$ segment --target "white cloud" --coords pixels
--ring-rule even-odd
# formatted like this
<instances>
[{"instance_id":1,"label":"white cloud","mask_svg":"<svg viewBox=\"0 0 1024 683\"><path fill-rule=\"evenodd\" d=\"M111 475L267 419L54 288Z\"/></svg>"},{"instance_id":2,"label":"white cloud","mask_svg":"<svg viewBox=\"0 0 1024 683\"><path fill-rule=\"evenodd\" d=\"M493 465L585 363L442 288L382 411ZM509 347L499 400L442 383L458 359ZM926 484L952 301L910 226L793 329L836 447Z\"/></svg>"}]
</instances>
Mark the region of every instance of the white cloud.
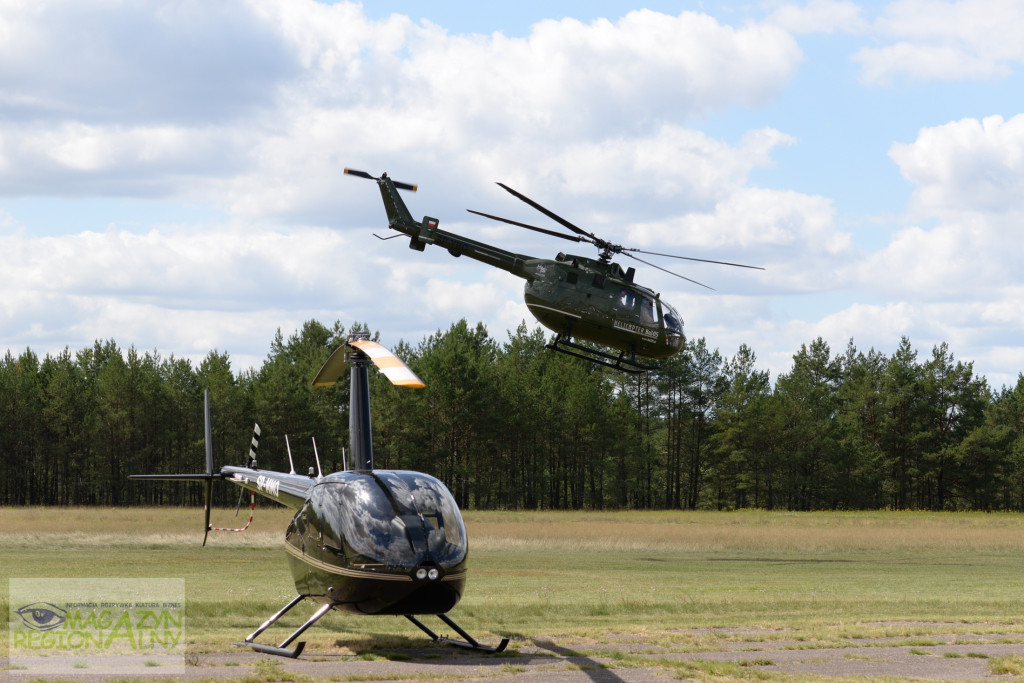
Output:
<instances>
[{"instance_id":1,"label":"white cloud","mask_svg":"<svg viewBox=\"0 0 1024 683\"><path fill-rule=\"evenodd\" d=\"M358 301L370 290L366 280L338 267L337 257L351 248L337 232L313 229L297 229L288 234L253 228L240 229L209 226L203 229L154 229L141 235L114 229L101 233L88 232L58 237L32 237L23 230L0 233L0 287L7 293L2 309L7 331L1 343L15 346L28 320L45 332L46 348L88 345L95 338L117 337L145 348L195 349L196 340L234 341L237 349L250 349L254 342L234 337L235 332L267 325L267 310L315 310L331 320L345 312L347 295Z\"/></svg>"},{"instance_id":2,"label":"white cloud","mask_svg":"<svg viewBox=\"0 0 1024 683\"><path fill-rule=\"evenodd\" d=\"M970 118L922 129L913 143L897 143L891 147L889 155L898 165L903 176L915 185L914 207L921 212L941 214L951 211L999 212L1024 209L1024 114L1019 114L1006 121L1000 116L990 116L981 120Z\"/></svg>"},{"instance_id":3,"label":"white cloud","mask_svg":"<svg viewBox=\"0 0 1024 683\"><path fill-rule=\"evenodd\" d=\"M74 119L92 123L106 121L225 122L273 101L275 84L296 74L297 64L278 35L276 27L259 20L245 2L235 0L213 3L190 2L128 3L111 0L80 2L73 0L49 0L45 2L4 2L0 15L0 81L0 104L7 120L44 119L57 120Z\"/></svg>"},{"instance_id":4,"label":"white cloud","mask_svg":"<svg viewBox=\"0 0 1024 683\"><path fill-rule=\"evenodd\" d=\"M960 360L975 361L975 372L984 373L995 387L1015 383L1022 356L1019 350L1024 307L1019 265L1024 259L1024 247L1019 238L1024 212L1020 199L1024 174L1024 117L967 119L921 130L915 142L893 145L889 155L914 187L909 213L920 223L895 230L886 246L864 255L851 248L850 237L836 229L830 200L796 193L743 187L712 213L689 215L684 242L706 234L785 245L785 258L755 279L767 284L735 311L725 296L713 298L723 310L715 311L678 295L696 325L689 328L691 334L737 343L754 341L755 351L767 346L760 359L775 375L788 369L793 352L782 352L822 336L836 354L852 339L861 350L873 348L890 355L904 334L925 355L935 345L946 341ZM767 296L776 286L797 293L797 297ZM670 239L663 231L657 239Z\"/></svg>"},{"instance_id":5,"label":"white cloud","mask_svg":"<svg viewBox=\"0 0 1024 683\"><path fill-rule=\"evenodd\" d=\"M795 349L801 343L806 343L820 336L829 342L833 352L843 349L851 337L859 348L867 349L873 347L884 352L884 346L880 348L879 344L892 345L918 322L918 308L910 303L902 301L883 305L858 303L825 316L819 321L793 321L787 327Z\"/></svg>"},{"instance_id":6,"label":"white cloud","mask_svg":"<svg viewBox=\"0 0 1024 683\"><path fill-rule=\"evenodd\" d=\"M538 172L532 176L531 182L541 184L559 194L576 189L576 194L609 198L609 204L621 206L622 198L642 196L655 203L647 204L655 213L677 212L711 207L743 185L754 168L771 166L771 153L776 146L796 142L793 138L771 128L747 133L739 145L732 146L714 139L699 131L666 124L648 134L572 143L562 146L560 151L539 162ZM613 216L621 224L622 216ZM609 211L604 206L597 211Z\"/></svg>"},{"instance_id":7,"label":"white cloud","mask_svg":"<svg viewBox=\"0 0 1024 683\"><path fill-rule=\"evenodd\" d=\"M855 256L849 235L836 229L832 202L826 198L789 191L742 187L717 204L711 212L683 214L663 221L636 225L629 234L635 245L657 251L667 251L683 256L742 263L767 268L765 273L725 270L720 266L700 266L699 275L692 264L657 262L719 290L724 282L731 282L742 291L785 293L819 291L851 284L849 270Z\"/></svg>"},{"instance_id":8,"label":"white cloud","mask_svg":"<svg viewBox=\"0 0 1024 683\"><path fill-rule=\"evenodd\" d=\"M497 178L535 192L539 182L554 193L603 196L611 178L627 179L614 185L614 193L625 196L636 187L650 188L654 170L660 191L693 184L694 171L682 165L687 160L707 169L706 149L684 149L686 155L654 168L635 163L638 147L649 152L716 144L682 140L702 136L681 126L695 116L730 105L760 103L779 93L802 56L789 34L764 24L735 29L704 15L685 13L677 17L639 10L615 22L541 21L527 37L449 35L434 24L417 25L397 16L376 24L358 16L351 20L364 32L342 56L336 46L348 44L352 27L339 19L318 22L300 48L310 71L281 91L286 123L256 143L254 156L259 168L251 177L233 179L228 194L245 215L293 211L322 217L342 206L324 197L356 195L339 176L343 166L367 167L374 172L399 169L405 178L424 184L441 169L450 180L466 179L478 190ZM614 164L626 158L635 174L619 175ZM331 8L331 13L351 15L350 9ZM461 212L463 199L449 209ZM278 13L295 14L277 5ZM282 189L270 194L268 185Z\"/></svg>"},{"instance_id":9,"label":"white cloud","mask_svg":"<svg viewBox=\"0 0 1024 683\"><path fill-rule=\"evenodd\" d=\"M915 340L947 341L961 358L977 359L981 368L1008 367L1002 363L1013 354L1006 350L1020 343L1023 315L1020 264L1024 259L1024 246L1019 237L1024 215L1024 114L1008 120L995 116L981 120L965 119L921 130L913 143L894 144L889 152L905 178L916 185L910 203L911 213L925 223L899 229L885 247L868 256L854 269L861 286L890 307L909 301L917 302L912 316L904 323L906 332ZM993 373L992 382L1010 383L1015 373Z\"/></svg>"},{"instance_id":10,"label":"white cloud","mask_svg":"<svg viewBox=\"0 0 1024 683\"><path fill-rule=\"evenodd\" d=\"M867 24L861 16L862 8L855 3L835 0L811 0L803 5L789 3L783 4L773 10L768 20L791 32L798 34L823 33L861 33L867 28Z\"/></svg>"},{"instance_id":11,"label":"white cloud","mask_svg":"<svg viewBox=\"0 0 1024 683\"><path fill-rule=\"evenodd\" d=\"M975 267L960 258L970 246L964 241L962 231L945 227L929 231L913 226L898 232L887 247L871 256L864 265L862 279L864 286L878 292L885 292L892 296L905 296L922 297L933 300L941 300L967 292L963 285L963 281Z\"/></svg>"},{"instance_id":12,"label":"white cloud","mask_svg":"<svg viewBox=\"0 0 1024 683\"><path fill-rule=\"evenodd\" d=\"M111 0L0 2L0 196L15 199L0 210L0 346L54 350L112 337L137 347L200 356L214 346L258 364L276 328L293 331L306 319L366 321L390 339L414 342L460 317L484 322L496 338L528 316L519 279L441 250L409 251L405 239L379 243L369 233L387 231L376 186L341 175L347 165L421 184L420 194L406 196L413 214L439 216L444 227L538 256L549 256L567 245L465 216L467 206L543 225L546 220L490 183L501 180L606 239L656 251L767 266L765 273L682 263L677 270L718 289L712 294L642 265L636 274L680 308L691 332L730 353L745 341L773 363L820 334L875 338L889 351L900 333L959 342L989 359L1012 358L1020 311L1015 235L1022 212L1022 118L965 119L922 131L915 142L891 146L890 157L915 188L911 216L879 253L863 255L854 248L848 198L822 196L793 180L792 158L800 155L804 121L778 98L814 79L793 78L804 57L793 34L864 32L863 10L850 2L779 3L766 19L733 24L694 11L672 16L642 9L612 21L543 20L521 36L450 33L446 27L397 15L373 21L358 4L291 0L163 1L142 6ZM872 28L884 40L859 54L867 79L943 78L1002 73L1022 61L1016 3L898 2L883 10ZM161 197L160 205L201 203L228 223L174 226L158 216L87 233L70 211L57 237L31 224L15 225L19 197ZM979 298L959 283L981 281ZM790 165L773 174L776 157Z\"/></svg>"},{"instance_id":13,"label":"white cloud","mask_svg":"<svg viewBox=\"0 0 1024 683\"><path fill-rule=\"evenodd\" d=\"M54 0L6 9L2 29L16 38L0 47L0 109L6 112L0 131L0 178L9 193L183 196L218 201L236 215L288 214L322 220L341 206L336 200L342 167L363 163L435 174L440 166L461 177L496 168L537 168L555 145L650 137L651 132L727 106L760 104L780 93L802 56L792 36L771 24L725 25L706 15L688 12L675 17L645 10L632 12L615 22L540 21L526 37L450 35L441 27L395 15L377 22L367 19L357 4L326 5L306 0L217 3L167 2L155 8L126 8L115 2L74 3ZM500 146L500 163L487 153Z\"/></svg>"},{"instance_id":14,"label":"white cloud","mask_svg":"<svg viewBox=\"0 0 1024 683\"><path fill-rule=\"evenodd\" d=\"M522 280L469 261L485 274L481 280L460 280L468 271L441 251L425 262L409 258L392 243L380 243L367 233L353 239L330 229L295 227L285 231L256 226L211 225L200 228L155 228L140 234L114 228L102 233L86 232L56 237L35 237L16 227L0 232L0 288L6 293L0 302L0 347L18 351L30 345L39 355L90 346L94 340L112 338L123 344L200 361L212 348L231 352L236 370L259 365L276 329L297 330L305 320L367 322L394 343L401 339L415 343L438 328L437 320L484 320L497 335L514 316L513 327L528 314L522 306Z\"/></svg>"},{"instance_id":15,"label":"white cloud","mask_svg":"<svg viewBox=\"0 0 1024 683\"><path fill-rule=\"evenodd\" d=\"M879 48L862 48L854 55L854 59L861 64L863 81L870 84L891 85L896 75L905 74L921 81L946 80L965 80L979 78L1003 77L1011 73L1004 63L973 54L958 46L920 44L903 41Z\"/></svg>"},{"instance_id":16,"label":"white cloud","mask_svg":"<svg viewBox=\"0 0 1024 683\"><path fill-rule=\"evenodd\" d=\"M933 227L911 226L898 231L888 245L865 261L862 274L865 284L876 291L934 301L960 301L981 298L977 306L998 302L1008 286L1018 283L1024 247L1019 238L1024 206L1024 114L1006 121L996 115L983 120L965 119L940 126L922 129L914 143L892 145L889 156L899 165L902 175L915 185L910 206L914 216L939 223Z\"/></svg>"},{"instance_id":17,"label":"white cloud","mask_svg":"<svg viewBox=\"0 0 1024 683\"><path fill-rule=\"evenodd\" d=\"M6 194L30 194L67 195L102 194L154 196L180 195L185 184L181 179L237 172L243 160L239 151L239 137L232 132L220 129L171 125L134 126L98 125L70 121L52 125L0 123L0 177ZM191 191L198 195L202 190L196 186Z\"/></svg>"},{"instance_id":18,"label":"white cloud","mask_svg":"<svg viewBox=\"0 0 1024 683\"><path fill-rule=\"evenodd\" d=\"M1024 63L1024 43L1020 40L1024 27L1024 6L1018 0L898 0L886 6L874 24L874 32L894 42L878 47L866 47L859 50L853 58L862 65L862 79L867 83L887 85L902 76L917 80L960 80L1007 76L1012 66Z\"/></svg>"}]
</instances>

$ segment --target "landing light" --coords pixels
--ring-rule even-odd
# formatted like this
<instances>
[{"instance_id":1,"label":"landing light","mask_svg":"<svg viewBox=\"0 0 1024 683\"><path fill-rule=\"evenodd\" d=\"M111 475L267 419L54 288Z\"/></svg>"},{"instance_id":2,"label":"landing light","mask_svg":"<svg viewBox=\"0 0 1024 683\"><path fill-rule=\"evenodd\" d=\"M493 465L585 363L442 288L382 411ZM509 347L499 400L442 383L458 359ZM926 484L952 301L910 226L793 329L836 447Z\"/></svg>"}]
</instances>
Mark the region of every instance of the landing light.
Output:
<instances>
[{"instance_id":1,"label":"landing light","mask_svg":"<svg viewBox=\"0 0 1024 683\"><path fill-rule=\"evenodd\" d=\"M422 580L426 578L428 573L426 569L421 568L416 571L415 576L417 580Z\"/></svg>"},{"instance_id":2,"label":"landing light","mask_svg":"<svg viewBox=\"0 0 1024 683\"><path fill-rule=\"evenodd\" d=\"M427 574L430 580L435 580L438 578L439 574L438 570L435 568L433 568L429 570L428 574Z\"/></svg>"}]
</instances>

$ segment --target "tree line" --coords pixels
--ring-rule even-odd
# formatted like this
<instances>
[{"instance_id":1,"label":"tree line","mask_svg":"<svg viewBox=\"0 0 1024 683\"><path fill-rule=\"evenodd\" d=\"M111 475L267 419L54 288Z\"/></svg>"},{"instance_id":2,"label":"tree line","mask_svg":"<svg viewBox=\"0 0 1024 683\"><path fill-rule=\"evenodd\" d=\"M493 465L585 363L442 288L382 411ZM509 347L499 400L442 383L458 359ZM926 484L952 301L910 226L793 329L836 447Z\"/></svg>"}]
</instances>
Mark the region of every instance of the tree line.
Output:
<instances>
[{"instance_id":1,"label":"tree line","mask_svg":"<svg viewBox=\"0 0 1024 683\"><path fill-rule=\"evenodd\" d=\"M414 345L401 341L394 349L426 383L425 390L399 389L371 370L372 422L377 467L425 471L443 479L463 507L483 509L841 509L1024 510L1024 374L1014 387L993 391L969 364L955 359L945 342L921 359L905 337L892 355L858 350L852 341L838 354L819 338L796 352L791 370L772 380L745 344L731 358L708 348L704 339L688 340L680 353L650 373L631 376L546 350L545 332L522 325L503 341L492 339L483 325L460 321ZM288 445L299 473L314 465L313 438L324 472L342 469L348 437L348 378L329 388L313 388L310 381L331 352L348 338L344 325L310 321L286 339L279 330L261 368L234 372L227 353L212 350L200 364L99 340L90 348L39 357L30 350L0 359L0 505L202 505L200 486L169 482L128 482L127 474L203 471L202 391L211 390L215 465L246 463L253 421L262 424L259 467L288 471ZM230 486L217 486L215 504L233 505L238 498Z\"/></svg>"}]
</instances>

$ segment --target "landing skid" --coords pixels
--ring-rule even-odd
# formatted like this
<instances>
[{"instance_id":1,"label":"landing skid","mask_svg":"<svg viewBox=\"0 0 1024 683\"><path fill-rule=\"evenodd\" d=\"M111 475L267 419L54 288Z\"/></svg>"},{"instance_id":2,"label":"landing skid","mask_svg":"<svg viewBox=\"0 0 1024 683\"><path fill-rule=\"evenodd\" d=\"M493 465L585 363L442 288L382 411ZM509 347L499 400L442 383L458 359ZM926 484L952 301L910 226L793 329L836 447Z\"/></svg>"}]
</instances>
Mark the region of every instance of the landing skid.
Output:
<instances>
[{"instance_id":1,"label":"landing skid","mask_svg":"<svg viewBox=\"0 0 1024 683\"><path fill-rule=\"evenodd\" d=\"M625 350L616 355L572 342L569 338L563 338L559 333L553 343L547 344L546 348L562 353L589 361L593 363L632 374L638 374L655 369L659 366L643 364L636 360L635 353L627 358Z\"/></svg>"},{"instance_id":2,"label":"landing skid","mask_svg":"<svg viewBox=\"0 0 1024 683\"><path fill-rule=\"evenodd\" d=\"M247 646L258 652L291 658L298 658L305 646L305 641L299 642L293 649L288 649L288 645L328 612L337 603L331 602L325 603L301 626L279 645L275 647L254 642L255 638L272 625L300 602L311 595L307 594L300 594L293 599L283 608L273 615L243 641L234 643L237 646Z\"/></svg>"},{"instance_id":3,"label":"landing skid","mask_svg":"<svg viewBox=\"0 0 1024 683\"><path fill-rule=\"evenodd\" d=\"M423 631L434 641L490 654L496 654L504 651L509 642L509 638L503 638L497 646L486 646L481 644L473 638L456 623L445 614L435 615L457 632L465 641L454 640L439 636L412 615L404 615L407 619Z\"/></svg>"},{"instance_id":4,"label":"landing skid","mask_svg":"<svg viewBox=\"0 0 1024 683\"><path fill-rule=\"evenodd\" d=\"M335 606L337 602L328 602L321 605L313 615L278 646L266 645L254 642L256 638L294 607L306 598L312 597L308 594L300 594L294 598L284 607L272 616L241 642L233 643L237 646L248 647L257 652L290 658L297 658L304 649L306 642L301 640L293 649L288 647L291 643ZM445 643L490 654L495 654L504 651L510 640L504 637L497 646L484 646L474 639L445 614L437 614L439 618L452 628L465 640L461 641L439 636L412 615L405 615L407 619L423 631L436 642Z\"/></svg>"}]
</instances>

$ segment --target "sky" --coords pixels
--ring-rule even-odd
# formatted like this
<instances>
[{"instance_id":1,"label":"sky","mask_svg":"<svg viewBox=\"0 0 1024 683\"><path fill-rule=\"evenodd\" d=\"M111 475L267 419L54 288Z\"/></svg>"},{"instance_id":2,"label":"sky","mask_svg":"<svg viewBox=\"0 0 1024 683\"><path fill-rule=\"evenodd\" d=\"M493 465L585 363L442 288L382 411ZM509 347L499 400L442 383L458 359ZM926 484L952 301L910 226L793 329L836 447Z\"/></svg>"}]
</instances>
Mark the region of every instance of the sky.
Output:
<instances>
[{"instance_id":1,"label":"sky","mask_svg":"<svg viewBox=\"0 0 1024 683\"><path fill-rule=\"evenodd\" d=\"M764 266L762 271L662 259L657 264L707 284L710 291L640 263L636 278L680 311L687 335L730 357L745 343L773 378L791 369L793 353L820 337L839 355L849 344L892 355L905 335L923 363L942 342L995 388L1014 384L1024 368L1024 41L1024 1L960 0L701 2L316 2L312 0L0 0L0 353L78 351L101 339L198 362L212 350L229 353L235 371L262 365L278 328L287 337L309 320L368 323L386 345L418 342L457 321L482 322L499 343L523 321L536 325L522 301L522 279L436 248L413 252L405 239L391 239L376 185L342 173L347 166L419 185L404 197L413 215L439 217L442 228L531 256L552 257L567 246L559 240L473 216L470 208L549 228L558 227L496 186L499 180L608 241L647 250Z\"/></svg>"}]
</instances>

